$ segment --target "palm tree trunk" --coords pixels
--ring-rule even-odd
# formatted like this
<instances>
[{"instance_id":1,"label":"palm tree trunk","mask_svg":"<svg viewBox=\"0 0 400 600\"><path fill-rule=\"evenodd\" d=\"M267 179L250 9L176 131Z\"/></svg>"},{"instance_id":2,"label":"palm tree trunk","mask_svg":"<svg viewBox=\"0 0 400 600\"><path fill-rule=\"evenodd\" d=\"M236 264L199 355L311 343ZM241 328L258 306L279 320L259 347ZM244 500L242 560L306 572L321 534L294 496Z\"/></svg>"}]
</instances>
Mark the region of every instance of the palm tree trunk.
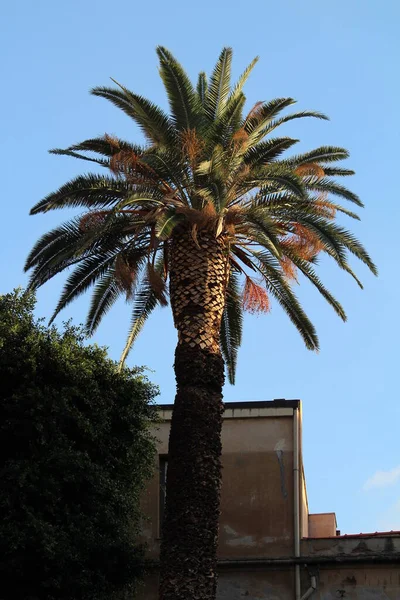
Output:
<instances>
[{"instance_id":1,"label":"palm tree trunk","mask_svg":"<svg viewBox=\"0 0 400 600\"><path fill-rule=\"evenodd\" d=\"M227 259L222 240L216 239L214 233L202 231L195 242L189 230L180 230L172 241L170 255L170 292L175 324L178 330L178 343L175 355L175 368L177 391L172 418L169 445L166 502L161 548L160 600L214 600L216 595L217 574L216 574L221 468L222 387L224 382L224 365L219 346L219 336L227 279Z\"/></svg>"}]
</instances>

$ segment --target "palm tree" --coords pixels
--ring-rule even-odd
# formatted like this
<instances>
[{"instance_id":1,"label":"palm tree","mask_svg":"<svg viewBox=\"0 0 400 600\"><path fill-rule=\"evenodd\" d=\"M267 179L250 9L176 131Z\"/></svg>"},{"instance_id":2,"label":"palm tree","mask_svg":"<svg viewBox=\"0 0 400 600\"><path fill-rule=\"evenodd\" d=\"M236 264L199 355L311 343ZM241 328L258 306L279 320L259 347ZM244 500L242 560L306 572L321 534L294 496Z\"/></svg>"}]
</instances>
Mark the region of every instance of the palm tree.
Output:
<instances>
[{"instance_id":1,"label":"palm tree","mask_svg":"<svg viewBox=\"0 0 400 600\"><path fill-rule=\"evenodd\" d=\"M271 298L277 300L297 328L308 349L318 349L316 331L300 305L291 287L300 275L311 282L344 321L346 317L342 307L321 282L315 270L319 255L326 253L361 285L347 261L350 252L376 273L376 268L364 248L353 235L336 223L338 212L358 220L358 216L334 200L335 196L362 207L359 197L338 183L336 177L352 175L353 171L332 164L349 156L345 149L325 146L287 158L280 156L298 141L289 137L273 137L279 126L291 120L304 117L327 118L322 113L306 111L281 116L281 111L295 103L290 97L257 103L244 117L244 85L257 59L250 64L234 87L230 82L232 50L224 48L209 79L200 72L196 88L168 49L157 48L160 72L170 104L169 116L151 102L121 86L93 88L92 93L113 102L139 125L146 139L145 145L134 145L111 136L90 139L54 153L81 158L106 168L106 174L87 174L72 180L34 206L30 214L66 207L82 208L86 211L49 232L36 243L27 260L26 269L33 269L30 286L36 289L61 271L72 268L52 318L92 285L94 289L86 326L91 335L111 306L121 294L133 303L132 322L120 367L147 318L157 305L167 305L168 293L178 337L175 359L177 389L170 436L166 510L161 548L160 597L165 600L195 598L212 599L216 592L216 556L219 510L222 401L225 362L230 382L234 383L236 359L242 331L242 310L268 312Z\"/></svg>"}]
</instances>

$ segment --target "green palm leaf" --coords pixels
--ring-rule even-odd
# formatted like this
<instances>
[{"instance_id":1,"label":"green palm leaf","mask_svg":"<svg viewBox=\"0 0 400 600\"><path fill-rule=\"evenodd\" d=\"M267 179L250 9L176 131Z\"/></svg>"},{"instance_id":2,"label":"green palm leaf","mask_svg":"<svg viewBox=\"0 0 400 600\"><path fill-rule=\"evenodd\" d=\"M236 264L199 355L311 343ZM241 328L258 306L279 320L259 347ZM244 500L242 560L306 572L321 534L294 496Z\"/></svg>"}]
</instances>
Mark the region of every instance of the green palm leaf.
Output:
<instances>
[{"instance_id":1,"label":"green palm leaf","mask_svg":"<svg viewBox=\"0 0 400 600\"><path fill-rule=\"evenodd\" d=\"M120 90L106 87L97 87L90 90L93 95L105 98L121 109L137 123L150 142L163 144L166 145L174 142L174 131L168 118L162 110L154 104L143 97L131 92L116 81L114 82L121 88Z\"/></svg>"},{"instance_id":2,"label":"green palm leaf","mask_svg":"<svg viewBox=\"0 0 400 600\"><path fill-rule=\"evenodd\" d=\"M229 382L234 386L238 350L241 344L242 336L243 317L242 304L239 283L239 278L235 272L231 271L227 289L227 293L225 306L221 324L221 348L226 364Z\"/></svg>"},{"instance_id":3,"label":"green palm leaf","mask_svg":"<svg viewBox=\"0 0 400 600\"><path fill-rule=\"evenodd\" d=\"M209 82L204 108L208 118L212 121L219 118L223 114L230 92L230 82L231 70L232 52L232 48L223 48Z\"/></svg>"},{"instance_id":4,"label":"green palm leaf","mask_svg":"<svg viewBox=\"0 0 400 600\"><path fill-rule=\"evenodd\" d=\"M344 198L352 202L358 206L362 207L364 206L359 197L354 193L349 190L345 187L337 183L326 178L309 178L304 179L305 186L310 190L314 191L325 192L339 196Z\"/></svg>"},{"instance_id":5,"label":"green palm leaf","mask_svg":"<svg viewBox=\"0 0 400 600\"><path fill-rule=\"evenodd\" d=\"M299 141L299 140L286 137L287 138L276 138L261 142L255 146L251 146L246 152L243 157L244 162L248 165L253 166L259 166L277 159L280 155Z\"/></svg>"},{"instance_id":6,"label":"green palm leaf","mask_svg":"<svg viewBox=\"0 0 400 600\"><path fill-rule=\"evenodd\" d=\"M87 174L89 175L79 176L60 187L57 191L50 194L32 208L30 214L35 214L61 208L70 207L107 208L111 206L126 195L132 188L127 182L115 179L108 176L93 174Z\"/></svg>"},{"instance_id":7,"label":"green palm leaf","mask_svg":"<svg viewBox=\"0 0 400 600\"><path fill-rule=\"evenodd\" d=\"M261 275L263 276L267 290L277 300L299 332L307 348L311 350L319 350L319 343L315 328L305 313L287 281L284 276L266 253L256 251L252 251L253 255L258 259L258 268Z\"/></svg>"},{"instance_id":8,"label":"green palm leaf","mask_svg":"<svg viewBox=\"0 0 400 600\"><path fill-rule=\"evenodd\" d=\"M327 146L323 146L310 151L293 157L285 161L288 166L295 167L303 164L312 163L328 163L343 160L349 157L348 151L344 148Z\"/></svg>"},{"instance_id":9,"label":"green palm leaf","mask_svg":"<svg viewBox=\"0 0 400 600\"><path fill-rule=\"evenodd\" d=\"M160 63L160 74L165 86L169 101L172 116L177 130L189 130L197 127L200 122L201 106L195 91L187 75L181 66L166 48L159 46L157 52Z\"/></svg>"},{"instance_id":10,"label":"green palm leaf","mask_svg":"<svg viewBox=\"0 0 400 600\"><path fill-rule=\"evenodd\" d=\"M115 260L115 253L110 253L97 256L91 256L81 261L68 278L60 297L59 301L49 323L54 321L59 312L67 306L71 302L86 291L108 271Z\"/></svg>"},{"instance_id":11,"label":"green palm leaf","mask_svg":"<svg viewBox=\"0 0 400 600\"><path fill-rule=\"evenodd\" d=\"M91 336L96 330L104 316L110 309L122 293L121 289L118 285L115 279L115 273L113 270L106 273L96 285L93 293L90 307L87 318L85 327L87 335Z\"/></svg>"},{"instance_id":12,"label":"green palm leaf","mask_svg":"<svg viewBox=\"0 0 400 600\"><path fill-rule=\"evenodd\" d=\"M119 365L119 370L121 370L132 347L139 334L143 328L145 323L152 312L160 303L156 293L150 284L146 270L143 271L142 279L134 296L134 304L132 314L131 324L126 344L120 358ZM155 264L155 271L161 275L165 281L163 272L164 260L164 256L160 255Z\"/></svg>"},{"instance_id":13,"label":"green palm leaf","mask_svg":"<svg viewBox=\"0 0 400 600\"><path fill-rule=\"evenodd\" d=\"M199 75L198 79L197 88L197 93L201 104L204 108L208 88L208 84L207 77L205 72L201 72Z\"/></svg>"}]
</instances>

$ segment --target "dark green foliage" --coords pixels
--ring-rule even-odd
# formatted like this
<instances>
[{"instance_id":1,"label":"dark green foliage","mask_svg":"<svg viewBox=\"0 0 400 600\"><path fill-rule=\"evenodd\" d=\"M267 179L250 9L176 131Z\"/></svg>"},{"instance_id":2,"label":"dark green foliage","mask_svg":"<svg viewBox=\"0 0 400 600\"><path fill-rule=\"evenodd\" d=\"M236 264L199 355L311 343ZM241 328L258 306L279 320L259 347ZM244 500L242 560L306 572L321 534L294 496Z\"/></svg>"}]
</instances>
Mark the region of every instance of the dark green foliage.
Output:
<instances>
[{"instance_id":1,"label":"dark green foliage","mask_svg":"<svg viewBox=\"0 0 400 600\"><path fill-rule=\"evenodd\" d=\"M149 427L156 416L151 402L157 391L139 371L124 370L118 374L114 363L106 357L106 351L96 346L84 346L81 329L66 325L62 334L35 321L32 312L35 304L34 295L17 291L0 297L0 366L1 388L0 437L1 442L0 555L1 600L118 600L131 598L142 571L142 549L135 538L139 527L139 496L144 483L151 473L154 449Z\"/></svg>"}]
</instances>

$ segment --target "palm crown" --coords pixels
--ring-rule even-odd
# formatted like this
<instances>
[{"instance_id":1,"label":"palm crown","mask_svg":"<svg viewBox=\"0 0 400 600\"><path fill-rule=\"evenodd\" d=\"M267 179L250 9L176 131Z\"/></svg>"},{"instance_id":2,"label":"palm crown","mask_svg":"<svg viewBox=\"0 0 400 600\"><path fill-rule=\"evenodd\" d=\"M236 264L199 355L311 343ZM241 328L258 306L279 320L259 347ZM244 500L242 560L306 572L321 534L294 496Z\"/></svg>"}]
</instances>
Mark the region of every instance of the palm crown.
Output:
<instances>
[{"instance_id":1,"label":"palm crown","mask_svg":"<svg viewBox=\"0 0 400 600\"><path fill-rule=\"evenodd\" d=\"M270 295L279 302L301 334L308 349L318 349L316 331L293 293L292 284L300 272L314 285L342 319L346 318L343 308L324 286L314 269L319 253L326 253L361 285L348 263L349 251L376 273L376 269L367 252L354 236L335 222L338 211L358 220L357 215L332 199L338 197L362 207L359 197L335 181L337 177L351 175L352 171L331 164L348 157L347 150L335 147L323 147L288 158L281 155L299 141L288 137L275 137L275 130L289 120L306 117L326 118L322 113L307 111L281 116L281 112L295 102L289 97L258 103L244 116L245 97L243 87L257 60L252 62L234 86L230 82L232 50L224 48L210 78L201 72L195 88L182 67L165 48L158 47L160 72L169 100L170 116L146 99L117 84L116 88L94 88L92 94L108 99L140 125L146 139L146 145L135 145L107 135L52 152L91 161L106 168L109 174L88 174L73 179L33 207L32 214L65 207L81 207L85 212L47 233L36 243L27 260L26 269L32 268L31 287L36 288L63 270L73 266L52 318L70 302L94 284L94 290L86 325L88 334L92 334L108 310L122 293L133 302L132 322L122 362L150 313L159 304L166 304L171 238L188 229L196 245L201 231L208 230L221 240L228 259L229 270L220 341L231 383L234 379L237 350L241 342L242 310L268 311Z\"/></svg>"}]
</instances>

